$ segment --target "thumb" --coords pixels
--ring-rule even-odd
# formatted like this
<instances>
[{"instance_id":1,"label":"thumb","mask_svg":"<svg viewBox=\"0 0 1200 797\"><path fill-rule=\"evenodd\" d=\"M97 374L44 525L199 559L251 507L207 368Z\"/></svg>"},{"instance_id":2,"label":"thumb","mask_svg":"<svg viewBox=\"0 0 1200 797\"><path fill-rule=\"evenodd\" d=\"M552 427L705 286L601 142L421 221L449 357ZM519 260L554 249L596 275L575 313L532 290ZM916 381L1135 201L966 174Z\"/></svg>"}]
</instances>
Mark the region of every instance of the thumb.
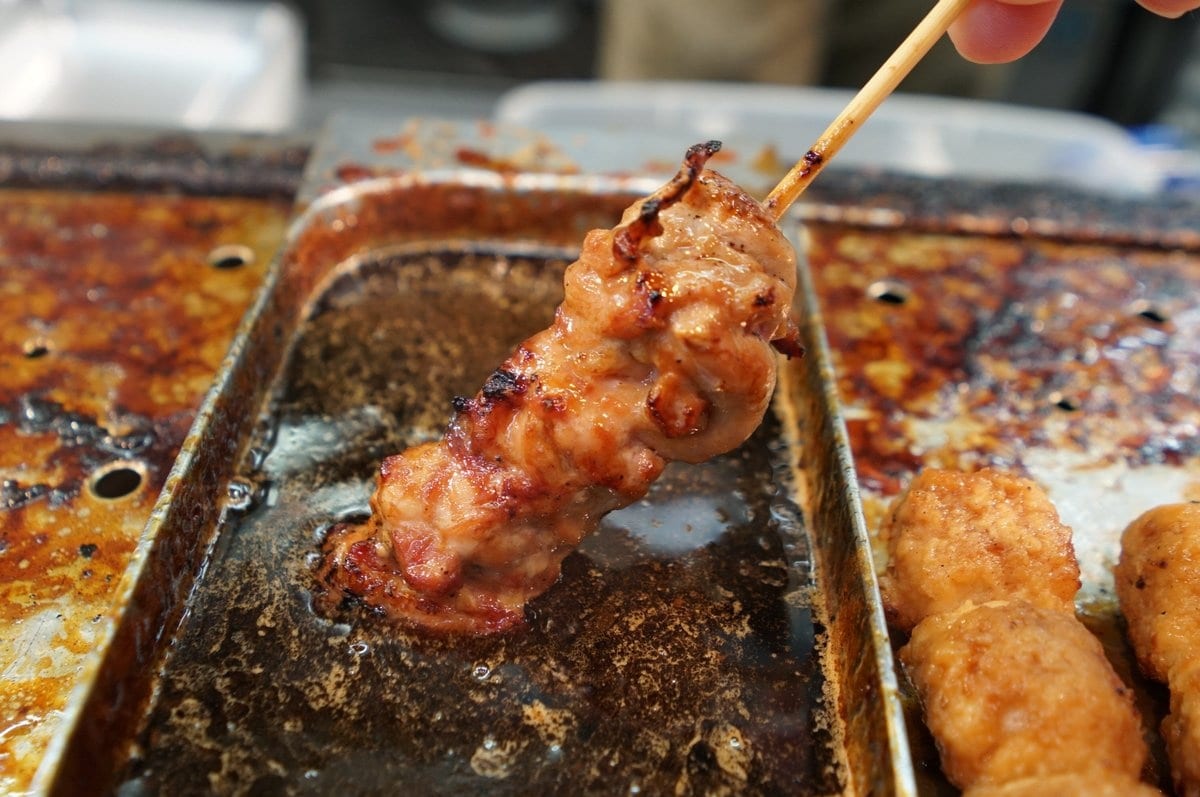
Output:
<instances>
[{"instance_id":1,"label":"thumb","mask_svg":"<svg viewBox=\"0 0 1200 797\"><path fill-rule=\"evenodd\" d=\"M977 0L966 9L949 29L950 38L962 56L977 63L1001 63L1015 60L1025 55L1043 38L1061 7L1063 0ZM1146 4L1153 3L1166 5L1185 3L1192 0L1144 0Z\"/></svg>"},{"instance_id":2,"label":"thumb","mask_svg":"<svg viewBox=\"0 0 1200 797\"><path fill-rule=\"evenodd\" d=\"M1151 11L1165 17L1176 18L1181 16L1186 12L1200 8L1200 0L1138 0L1139 4Z\"/></svg>"}]
</instances>

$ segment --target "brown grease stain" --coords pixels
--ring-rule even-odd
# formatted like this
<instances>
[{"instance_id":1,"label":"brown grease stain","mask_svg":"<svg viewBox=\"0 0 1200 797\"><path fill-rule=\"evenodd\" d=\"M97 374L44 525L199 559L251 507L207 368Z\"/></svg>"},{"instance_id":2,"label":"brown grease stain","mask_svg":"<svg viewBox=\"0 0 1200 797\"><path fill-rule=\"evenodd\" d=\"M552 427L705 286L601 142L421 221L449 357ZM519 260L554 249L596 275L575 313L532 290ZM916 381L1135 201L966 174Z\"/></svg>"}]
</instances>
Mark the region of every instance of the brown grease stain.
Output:
<instances>
[{"instance_id":1,"label":"brown grease stain","mask_svg":"<svg viewBox=\"0 0 1200 797\"><path fill-rule=\"evenodd\" d=\"M256 292L272 251L282 237L290 203L278 200L7 189L0 193L0 319L0 585L0 645L10 650L0 674L0 788L20 791L28 784L61 709L75 685L78 666L110 619L112 598L166 476L239 321ZM143 479L133 492L108 499L94 495L87 486L103 467L135 467ZM255 261L236 269L217 269L208 264L209 252L224 243L250 246Z\"/></svg>"},{"instance_id":2,"label":"brown grease stain","mask_svg":"<svg viewBox=\"0 0 1200 797\"><path fill-rule=\"evenodd\" d=\"M869 528L874 535L889 502L922 466L975 468L991 465L1026 473L1023 456L1034 447L1079 455L1094 469L1110 465L1187 467L1200 457L1200 323L1200 254L1095 243L862 229L834 224L812 226L808 255L822 307ZM1162 788L1170 787L1158 726L1166 707L1161 687L1139 675L1112 596L1081 604L1079 618L1100 638L1117 672L1135 691L1153 753L1144 778ZM954 794L939 772L936 752L910 691L907 696L909 735L922 792ZM946 424L953 432L946 440L934 440L915 423ZM885 541L873 539L880 565ZM886 301L880 283L894 286ZM1076 529L1076 534L1096 534L1095 529Z\"/></svg>"},{"instance_id":3,"label":"brown grease stain","mask_svg":"<svg viewBox=\"0 0 1200 797\"><path fill-rule=\"evenodd\" d=\"M823 667L823 633L811 602L810 559L797 507L789 500L787 457L773 416L744 447L700 467L672 466L645 501L614 515L565 562L562 580L528 607L528 628L490 638L428 636L401 629L351 603L329 618L313 612L314 568L322 534L333 522L363 513L379 457L437 433L449 415L452 396L473 392L514 344L548 323L560 295L564 260L539 256L447 253L373 258L332 282L297 339L268 428L250 456L263 464L246 472L266 497L241 520L228 525L168 661L129 780L153 791L174 792L200 780L216 791L256 790L391 793L398 787L423 793L563 794L639 789L644 793L717 794L832 793L843 786Z\"/></svg>"}]
</instances>

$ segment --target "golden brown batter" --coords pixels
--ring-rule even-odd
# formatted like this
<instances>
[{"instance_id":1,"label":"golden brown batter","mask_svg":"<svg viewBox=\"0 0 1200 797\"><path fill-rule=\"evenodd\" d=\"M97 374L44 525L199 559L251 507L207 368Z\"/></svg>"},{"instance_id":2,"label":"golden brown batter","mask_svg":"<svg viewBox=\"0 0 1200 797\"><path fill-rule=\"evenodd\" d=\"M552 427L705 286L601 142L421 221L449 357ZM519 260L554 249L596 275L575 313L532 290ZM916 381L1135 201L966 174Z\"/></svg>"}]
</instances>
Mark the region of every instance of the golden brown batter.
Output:
<instances>
[{"instance_id":1,"label":"golden brown batter","mask_svg":"<svg viewBox=\"0 0 1200 797\"><path fill-rule=\"evenodd\" d=\"M1133 521L1122 534L1122 554L1114 572L1118 597L1128 628L1128 634L1144 673L1170 686L1170 713L1161 724L1178 794L1188 797L1200 796L1200 502L1164 505L1150 510Z\"/></svg>"}]
</instances>

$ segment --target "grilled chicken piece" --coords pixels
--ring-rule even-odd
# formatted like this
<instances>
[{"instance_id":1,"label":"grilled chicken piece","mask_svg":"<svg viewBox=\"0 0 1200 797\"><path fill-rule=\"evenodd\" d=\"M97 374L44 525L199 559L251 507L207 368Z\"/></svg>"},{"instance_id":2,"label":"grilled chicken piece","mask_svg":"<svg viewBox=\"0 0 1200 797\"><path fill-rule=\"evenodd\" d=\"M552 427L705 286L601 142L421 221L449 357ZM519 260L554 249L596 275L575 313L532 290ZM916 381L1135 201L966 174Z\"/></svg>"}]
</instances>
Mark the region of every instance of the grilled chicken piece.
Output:
<instances>
[{"instance_id":1,"label":"grilled chicken piece","mask_svg":"<svg viewBox=\"0 0 1200 797\"><path fill-rule=\"evenodd\" d=\"M891 506L880 533L886 540L889 554L886 571L880 576L880 587L891 624L908 631L927 616L952 610L968 600L979 603L1000 599L1020 599L1037 606L1067 612L1074 611L1074 596L1082 584L1069 528L1061 522L1053 504L1037 484L1025 478L992 468L969 473L931 468L920 472Z\"/></svg>"},{"instance_id":2,"label":"grilled chicken piece","mask_svg":"<svg viewBox=\"0 0 1200 797\"><path fill-rule=\"evenodd\" d=\"M790 312L795 283L795 255L763 207L726 179L702 168L718 145L714 142L690 149L681 170L665 187L629 208L617 228L589 232L580 257L565 273L565 295L552 326L528 339L497 369L473 398L454 400L455 411L443 438L385 459L367 523L334 529L327 541L323 576L334 596L353 596L402 621L432 629L490 634L521 622L525 604L557 580L562 560L609 512L641 498L669 460L698 462L735 448L761 423L775 385L777 358L772 346L789 355L800 354Z\"/></svg>"},{"instance_id":3,"label":"grilled chicken piece","mask_svg":"<svg viewBox=\"0 0 1200 797\"><path fill-rule=\"evenodd\" d=\"M1114 571L1117 594L1131 641L1143 672L1167 684L1170 690L1170 714L1163 720L1162 729L1178 794L1188 797L1200 797L1200 501L1155 507L1134 520L1123 532L1121 557Z\"/></svg>"}]
</instances>

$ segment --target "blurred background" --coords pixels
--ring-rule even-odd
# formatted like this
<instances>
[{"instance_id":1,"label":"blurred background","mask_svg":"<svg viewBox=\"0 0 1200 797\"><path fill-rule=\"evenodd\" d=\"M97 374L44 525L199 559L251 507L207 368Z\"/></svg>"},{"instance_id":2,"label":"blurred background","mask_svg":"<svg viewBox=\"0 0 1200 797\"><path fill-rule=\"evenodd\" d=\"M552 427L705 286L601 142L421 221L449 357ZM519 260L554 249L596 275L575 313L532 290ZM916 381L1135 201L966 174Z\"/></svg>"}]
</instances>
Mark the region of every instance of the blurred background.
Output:
<instances>
[{"instance_id":1,"label":"blurred background","mask_svg":"<svg viewBox=\"0 0 1200 797\"><path fill-rule=\"evenodd\" d=\"M744 96L772 106L780 118L746 117L746 124L787 124L811 96L816 115L828 112L805 88L844 89L860 86L929 8L929 0L292 0L0 0L0 118L137 124L194 129L316 131L329 115L349 111L392 115L511 121L542 126L568 120L563 98L608 115L575 121L595 127L597 118L646 128L650 86L690 87L678 97L727 111L726 129L739 126L737 90L785 86L790 92ZM944 41L901 86L905 94L970 100L939 108L968 109L999 102L1012 114L988 117L988 125L1023 124L1020 109L1052 109L1065 115L1034 117L1043 128L1064 121L1063 136L1120 132L1168 173L1164 185L1193 186L1200 135L1200 31L1196 15L1173 21L1158 19L1129 0L1069 0L1049 36L1032 55L1011 66L978 66L963 62ZM1074 130L1070 124L1087 119L1104 123Z\"/></svg>"},{"instance_id":2,"label":"blurred background","mask_svg":"<svg viewBox=\"0 0 1200 797\"><path fill-rule=\"evenodd\" d=\"M932 5L926 0L498 0L306 0L296 5L307 22L311 74L318 90L366 81L391 85L393 77L443 78L445 88L494 89L522 81L552 78L678 79L752 81L858 88ZM1046 41L1019 65L979 67L961 62L945 42L905 82L904 91L974 97L1096 113L1128 125L1147 124L1195 102L1184 74L1200 70L1197 20L1167 21L1146 13L1129 0L1069 0Z\"/></svg>"}]
</instances>

